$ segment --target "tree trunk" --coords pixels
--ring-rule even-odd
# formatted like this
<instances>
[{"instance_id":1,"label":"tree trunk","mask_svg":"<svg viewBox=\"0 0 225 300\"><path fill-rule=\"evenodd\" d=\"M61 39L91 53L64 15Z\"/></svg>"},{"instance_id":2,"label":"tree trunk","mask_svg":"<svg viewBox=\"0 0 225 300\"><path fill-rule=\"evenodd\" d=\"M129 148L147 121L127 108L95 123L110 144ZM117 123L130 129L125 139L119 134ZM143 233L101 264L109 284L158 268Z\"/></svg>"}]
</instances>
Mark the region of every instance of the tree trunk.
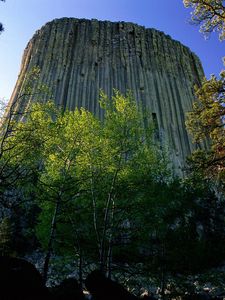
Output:
<instances>
[{"instance_id":1,"label":"tree trunk","mask_svg":"<svg viewBox=\"0 0 225 300\"><path fill-rule=\"evenodd\" d=\"M164 300L165 298L165 291L166 279L165 277L166 273L165 275L166 271L166 268L165 263L166 265L165 258L165 246L163 241L161 256L161 299Z\"/></svg>"},{"instance_id":2,"label":"tree trunk","mask_svg":"<svg viewBox=\"0 0 225 300\"><path fill-rule=\"evenodd\" d=\"M119 170L119 167L115 172L113 177L110 189L106 203L104 219L104 226L101 240L100 247L100 270L103 271L106 266L106 261L107 257L105 257L106 245L106 236L107 228L109 224L109 218L111 202L113 201L113 193L115 186L116 181ZM120 158L119 164L120 166L121 159L121 155Z\"/></svg>"},{"instance_id":3,"label":"tree trunk","mask_svg":"<svg viewBox=\"0 0 225 300\"><path fill-rule=\"evenodd\" d=\"M80 247L79 260L79 284L81 289L83 289L83 257L81 248Z\"/></svg>"},{"instance_id":4,"label":"tree trunk","mask_svg":"<svg viewBox=\"0 0 225 300\"><path fill-rule=\"evenodd\" d=\"M48 275L49 268L49 264L51 256L53 249L53 243L55 234L56 224L56 219L58 214L59 208L60 199L59 197L56 203L54 213L52 219L50 233L48 244L47 251L44 263L43 272L43 277L44 283L46 283Z\"/></svg>"},{"instance_id":5,"label":"tree trunk","mask_svg":"<svg viewBox=\"0 0 225 300\"><path fill-rule=\"evenodd\" d=\"M110 241L109 246L108 252L107 263L107 276L110 280L111 278L112 269L111 271L112 260L112 244Z\"/></svg>"}]
</instances>

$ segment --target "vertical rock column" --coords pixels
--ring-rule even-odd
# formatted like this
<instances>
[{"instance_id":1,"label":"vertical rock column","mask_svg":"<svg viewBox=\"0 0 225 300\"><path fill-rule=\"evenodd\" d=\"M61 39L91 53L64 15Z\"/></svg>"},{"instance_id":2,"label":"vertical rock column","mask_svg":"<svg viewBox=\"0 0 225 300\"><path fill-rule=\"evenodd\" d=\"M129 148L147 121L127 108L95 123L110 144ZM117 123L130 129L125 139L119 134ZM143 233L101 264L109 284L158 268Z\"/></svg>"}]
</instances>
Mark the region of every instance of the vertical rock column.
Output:
<instances>
[{"instance_id":1,"label":"vertical rock column","mask_svg":"<svg viewBox=\"0 0 225 300\"><path fill-rule=\"evenodd\" d=\"M51 90L53 99L56 103L72 109L76 107L84 107L103 118L99 105L99 92L101 88L111 97L114 87L124 93L128 90L132 91L137 102L141 102L150 112L153 120L159 129L159 135L169 148L174 166L178 175L185 162L186 156L190 154L194 146L185 129L185 112L190 111L194 97L193 92L193 84L198 84L203 76L203 72L200 61L188 48L161 32L154 29L148 29L131 23L102 21L68 18L52 20L35 33L25 49L22 61L20 74L11 98L11 104L21 94L23 85L27 75L33 66L39 66L41 70L39 82L47 85ZM20 106L24 108L31 101L37 101L38 95L25 100ZM41 95L43 101L49 100L47 95ZM33 88L34 93L38 82Z\"/></svg>"}]
</instances>

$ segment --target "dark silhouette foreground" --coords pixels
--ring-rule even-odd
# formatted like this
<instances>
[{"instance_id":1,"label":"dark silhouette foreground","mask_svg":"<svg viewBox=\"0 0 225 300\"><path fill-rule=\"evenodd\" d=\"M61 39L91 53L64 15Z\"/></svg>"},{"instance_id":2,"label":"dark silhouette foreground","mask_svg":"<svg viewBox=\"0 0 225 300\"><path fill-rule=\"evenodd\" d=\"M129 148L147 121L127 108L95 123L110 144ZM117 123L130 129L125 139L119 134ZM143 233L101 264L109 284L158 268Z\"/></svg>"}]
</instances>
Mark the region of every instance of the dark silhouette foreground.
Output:
<instances>
[{"instance_id":1,"label":"dark silhouette foreground","mask_svg":"<svg viewBox=\"0 0 225 300\"><path fill-rule=\"evenodd\" d=\"M54 300L84 300L85 298L83 293L79 286L79 285L76 279L72 278L67 278L69 279L64 279L59 285L51 289L52 293L54 297Z\"/></svg>"},{"instance_id":2,"label":"dark silhouette foreground","mask_svg":"<svg viewBox=\"0 0 225 300\"><path fill-rule=\"evenodd\" d=\"M107 278L106 278L100 271L96 270L94 271L88 275L85 281L86 288L88 289L92 296L94 300L137 300L138 298L133 295L126 290L123 286L118 283Z\"/></svg>"},{"instance_id":3,"label":"dark silhouette foreground","mask_svg":"<svg viewBox=\"0 0 225 300\"><path fill-rule=\"evenodd\" d=\"M11 257L0 256L0 300L39 300L52 299L50 294L48 290L45 286L43 282L42 277L35 267L30 263L22 259Z\"/></svg>"},{"instance_id":4,"label":"dark silhouette foreground","mask_svg":"<svg viewBox=\"0 0 225 300\"><path fill-rule=\"evenodd\" d=\"M51 289L51 293L45 286L42 277L35 267L30 263L22 259L12 257L0 256L0 300L84 300L85 298L83 293L76 279L72 278L63 280L61 284ZM85 284L91 295L93 300L137 300L138 298L130 293L120 284L106 277L100 271L96 270L88 275L85 281ZM223 294L221 294L215 297L211 297L208 293L193 293L182 297L183 300L220 300L224 299ZM142 299L151 300L155 298L146 294L146 297L142 297Z\"/></svg>"}]
</instances>

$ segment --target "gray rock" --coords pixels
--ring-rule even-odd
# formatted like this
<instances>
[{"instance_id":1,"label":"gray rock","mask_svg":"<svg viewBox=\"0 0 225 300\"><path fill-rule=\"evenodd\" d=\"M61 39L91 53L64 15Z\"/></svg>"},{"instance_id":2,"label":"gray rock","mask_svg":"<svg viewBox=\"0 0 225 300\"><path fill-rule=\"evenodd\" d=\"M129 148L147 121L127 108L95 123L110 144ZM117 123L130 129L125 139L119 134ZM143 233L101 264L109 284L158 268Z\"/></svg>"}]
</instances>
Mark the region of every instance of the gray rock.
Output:
<instances>
[{"instance_id":1,"label":"gray rock","mask_svg":"<svg viewBox=\"0 0 225 300\"><path fill-rule=\"evenodd\" d=\"M185 163L186 156L195 148L185 128L185 113L191 109L194 98L193 91L194 84L199 84L203 75L201 63L197 56L179 42L175 41L163 33L154 29L147 29L132 23L102 21L70 18L54 19L38 30L28 44L24 52L19 77L10 101L13 102L20 93L29 70L34 66L38 66L42 69L39 82L46 84L51 88L52 96L56 103L72 109L76 107L84 107L103 119L103 113L100 109L99 102L99 90L102 89L111 97L114 87L124 93L128 90L132 90L136 101L140 102L150 111L153 121L159 130L159 137L169 147L173 166L175 167L177 174L182 174L181 170ZM30 101L36 101L40 95L35 95L30 99L26 98L25 102L19 105L25 107ZM42 100L46 101L50 97L42 94ZM34 84L33 91L38 87Z\"/></svg>"}]
</instances>

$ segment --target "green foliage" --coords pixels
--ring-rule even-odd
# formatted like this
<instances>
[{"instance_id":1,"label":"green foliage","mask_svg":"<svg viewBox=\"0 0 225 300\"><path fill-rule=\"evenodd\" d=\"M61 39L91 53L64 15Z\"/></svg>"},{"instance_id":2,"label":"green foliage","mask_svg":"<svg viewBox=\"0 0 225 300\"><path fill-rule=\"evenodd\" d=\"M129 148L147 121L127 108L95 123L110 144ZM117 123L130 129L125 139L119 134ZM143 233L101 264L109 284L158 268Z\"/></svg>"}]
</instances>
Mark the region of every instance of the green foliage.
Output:
<instances>
[{"instance_id":1,"label":"green foliage","mask_svg":"<svg viewBox=\"0 0 225 300\"><path fill-rule=\"evenodd\" d=\"M225 12L224 1L220 0L183 0L185 7L189 7L193 8L192 18L192 22L195 24L201 24L200 31L206 35L204 36L208 36L211 32L215 31L219 32L220 41L225 39Z\"/></svg>"},{"instance_id":2,"label":"green foliage","mask_svg":"<svg viewBox=\"0 0 225 300\"><path fill-rule=\"evenodd\" d=\"M51 102L44 104L37 103L32 106L25 122L21 121L15 121L13 133L7 136L7 143L10 150L5 152L2 162L6 160L10 161L10 168L17 170L21 177L16 181L17 188L22 188L23 194L28 198L32 196L37 205L41 210L39 217L39 224L36 228L37 235L46 250L49 246L49 240L50 236L55 249L59 251L74 252L74 248L78 253L85 244L87 251L95 261L100 261L105 267L109 259L108 254L111 250L113 240L117 240L118 230L125 231L129 230L122 225L129 219L129 207L134 210L135 204L135 198L126 199L126 192L137 189L138 181L146 176L157 182L162 181L163 175L168 176L168 170L165 156L152 139L152 127L145 128L142 113L129 92L125 97L116 90L112 101L102 94L101 104L105 112L105 118L103 122L97 119L89 112L84 109L72 111L57 109Z\"/></svg>"},{"instance_id":3,"label":"green foliage","mask_svg":"<svg viewBox=\"0 0 225 300\"><path fill-rule=\"evenodd\" d=\"M40 186L42 203L41 207L43 212L40 216L41 222L37 228L37 234L47 247L46 228L50 228L55 203L60 196L60 208L57 216L59 220L56 231L59 248L64 249L60 236L68 237L66 242L64 238L67 251L71 248L74 252L74 244L78 248L85 244L88 249L88 239L92 253L99 253L99 258L95 257L95 261L100 261L105 267L112 242L118 234L118 228L122 232L122 224L129 218L128 205L135 207L134 199L126 199L124 193L134 185L138 177L145 174L157 181L168 171L166 165L159 150L150 137L152 129L144 127L142 115L130 94L123 96L117 91L111 101L102 93L101 105L105 112L104 122L95 119L92 114L83 109L72 112L66 111L54 118L54 128L44 147L45 159L40 176ZM68 247L68 242L72 243L72 247ZM45 124L45 128L50 127ZM48 128L48 136L50 131Z\"/></svg>"},{"instance_id":4,"label":"green foliage","mask_svg":"<svg viewBox=\"0 0 225 300\"><path fill-rule=\"evenodd\" d=\"M204 181L197 177L191 178L184 182L172 178L167 164L168 160L166 153L155 143L153 127L142 110L136 103L130 93L123 95L116 90L111 100L105 95L101 94L101 104L105 117L103 122L83 108L72 112L58 108L51 102L44 104L34 103L24 123L21 119L14 124L15 131L6 139L10 150L5 152L2 161L9 159L11 168L20 170L19 174L24 174L16 182L16 188L23 192L24 201L19 205L26 211L35 211L39 218L34 218L30 232L34 232L47 254L46 259L45 272L48 268L49 260L53 251L65 257L73 256L82 269L89 264L95 264L110 274L115 268L118 272L130 271L136 268L146 276L150 274L158 283L164 275L173 276L178 273L196 273L210 266L218 265L225 257L222 246L224 242L224 230L220 222L224 209L219 203ZM32 210L29 200L33 203Z\"/></svg>"},{"instance_id":5,"label":"green foliage","mask_svg":"<svg viewBox=\"0 0 225 300\"><path fill-rule=\"evenodd\" d=\"M192 135L195 141L199 144L205 141L209 145L207 150L197 150L192 156L191 160L192 168L203 171L206 177L212 177L224 184L225 151L224 153L225 145L225 132L224 127L225 105L224 74L221 72L221 76L218 80L214 75L208 80L204 79L201 87L196 89L196 101L193 105L193 111L188 114L186 124L188 129Z\"/></svg>"},{"instance_id":6,"label":"green foliage","mask_svg":"<svg viewBox=\"0 0 225 300\"><path fill-rule=\"evenodd\" d=\"M47 93L44 87L37 84L40 74L40 68L35 67L27 73L26 79L23 85L21 94L18 95L14 101L5 106L1 104L1 108L5 108L4 114L1 114L0 127L0 207L1 211L9 213L11 221L13 219L13 231L12 235L15 247L23 252L28 245L27 240L34 242L33 238L30 239L25 237L34 236L32 232L28 227L33 226L35 218L31 219L28 215L32 214L35 216L38 209L33 205L36 195L35 188L38 178L38 170L40 169L42 148L44 141L44 135L43 135L46 129L44 122L41 127L38 117L42 118L44 114L44 110L51 110L53 113L53 107L48 103L45 105L38 104L28 107L27 100L33 97L33 86L37 87L36 93ZM26 108L23 104L26 103ZM14 228L15 223L17 228ZM26 120L26 127L24 122Z\"/></svg>"},{"instance_id":7,"label":"green foliage","mask_svg":"<svg viewBox=\"0 0 225 300\"><path fill-rule=\"evenodd\" d=\"M33 116L35 119L34 112L38 113L39 110L41 118L43 110L40 103L33 107L24 107L23 103L26 102L27 97L31 98L34 85L36 84L40 74L40 70L38 67L34 67L27 75L23 85L21 94L17 96L13 103L9 103L9 105L5 107L5 111L0 122L0 179L1 183L0 187L1 193L0 199L4 195L4 191L8 188L12 189L12 186L15 185L15 181L19 181L23 178L28 177L24 168L24 164L20 161L24 158L24 152L29 151L30 155L35 152L32 150L39 144L35 144L34 135L32 135L32 131L37 129L40 124L36 119L37 124L35 126L32 122L30 114L32 109ZM42 93L46 92L43 86L37 87L37 93ZM30 119L29 125L23 127L23 121L28 119L28 115ZM48 103L44 109L52 109ZM37 139L37 134L35 138ZM26 162L28 162L27 158Z\"/></svg>"},{"instance_id":8,"label":"green foliage","mask_svg":"<svg viewBox=\"0 0 225 300\"><path fill-rule=\"evenodd\" d=\"M223 226L224 219L223 215L224 211L224 204L217 200L213 192L211 192L208 183L199 178L190 178L183 183L175 180L167 184L154 184L150 182L144 187L138 191L139 195L134 198L138 200L138 210L135 215L140 214L138 218L133 218L137 231L132 233L135 237L133 247L137 242L137 247L142 248L143 252L139 252L139 261L142 261L147 270L151 270L151 274L161 276L162 271L172 275L197 273L216 265L223 260L225 253L222 246L224 242L225 238Z\"/></svg>"},{"instance_id":9,"label":"green foliage","mask_svg":"<svg viewBox=\"0 0 225 300\"><path fill-rule=\"evenodd\" d=\"M189 161L190 167L193 172L200 172L205 178L212 178L218 182L220 188L224 189L224 157L225 138L224 123L225 104L224 101L224 84L225 72L222 71L218 80L213 74L209 80L204 79L200 87L195 87L196 101L193 106L193 111L189 113L186 124L189 131L193 136L195 142L200 146L198 150L194 152ZM224 1L218 0L214 1L210 0L183 0L184 6L193 8L192 19L194 23L202 24L201 31L207 35L213 31L217 31L221 40L225 39L225 12ZM205 150L207 145L207 150Z\"/></svg>"}]
</instances>

